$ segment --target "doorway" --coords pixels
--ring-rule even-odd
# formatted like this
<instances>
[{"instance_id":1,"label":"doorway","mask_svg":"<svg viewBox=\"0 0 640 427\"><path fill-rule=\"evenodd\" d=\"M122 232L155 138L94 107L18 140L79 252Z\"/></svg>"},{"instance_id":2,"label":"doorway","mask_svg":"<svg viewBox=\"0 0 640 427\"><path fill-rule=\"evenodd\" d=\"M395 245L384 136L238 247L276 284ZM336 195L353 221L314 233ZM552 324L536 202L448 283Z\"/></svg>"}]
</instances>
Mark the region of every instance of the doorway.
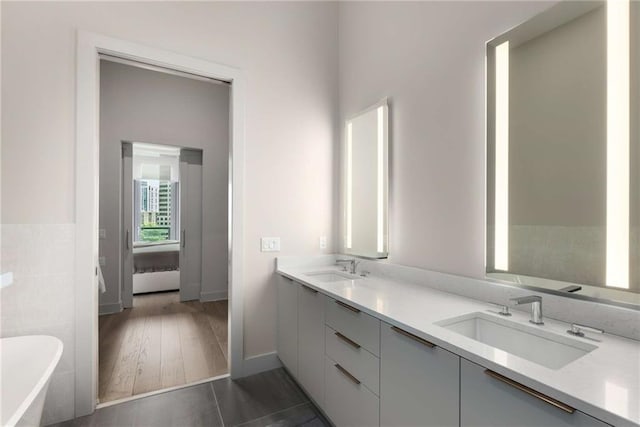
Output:
<instances>
[{"instance_id":1,"label":"doorway","mask_svg":"<svg viewBox=\"0 0 640 427\"><path fill-rule=\"evenodd\" d=\"M228 182L230 89L228 83L174 73L108 55L100 58L100 134L99 251L105 291L99 295L101 315L98 324L98 400L101 404L229 374L228 337L228 211L229 187Z\"/></svg>"},{"instance_id":2,"label":"doorway","mask_svg":"<svg viewBox=\"0 0 640 427\"><path fill-rule=\"evenodd\" d=\"M75 174L76 204L75 208L76 236L75 246L76 260L75 349L75 416L88 415L95 410L98 391L98 257L98 214L99 108L99 55L105 53L132 60L207 77L222 79L232 83L230 113L230 150L228 179L229 187L229 287L229 370L232 378L239 378L255 368L245 367L243 340L243 277L244 223L243 219L244 199L244 143L246 78L242 70L165 50L85 31L77 31L76 65L76 155Z\"/></svg>"},{"instance_id":3,"label":"doorway","mask_svg":"<svg viewBox=\"0 0 640 427\"><path fill-rule=\"evenodd\" d=\"M132 308L132 295L158 292L179 291L180 301L201 300L203 269L203 216L206 203L203 198L203 150L135 142L122 142L122 225L125 237L120 251L122 255L122 299L124 308ZM216 280L221 281L227 276L226 263L222 261L214 268L220 270ZM224 183L217 186L217 192L214 196L214 201L219 203L228 196L219 190L224 188ZM224 227L227 218L222 218L220 226Z\"/></svg>"}]
</instances>

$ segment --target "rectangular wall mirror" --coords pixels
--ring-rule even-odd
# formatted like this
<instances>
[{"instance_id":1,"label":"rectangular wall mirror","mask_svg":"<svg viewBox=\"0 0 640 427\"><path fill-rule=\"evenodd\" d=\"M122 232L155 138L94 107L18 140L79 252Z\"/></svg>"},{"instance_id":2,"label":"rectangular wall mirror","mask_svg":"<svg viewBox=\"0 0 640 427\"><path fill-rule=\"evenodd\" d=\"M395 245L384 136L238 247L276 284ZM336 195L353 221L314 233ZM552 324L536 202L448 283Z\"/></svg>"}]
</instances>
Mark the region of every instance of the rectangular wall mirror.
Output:
<instances>
[{"instance_id":1,"label":"rectangular wall mirror","mask_svg":"<svg viewBox=\"0 0 640 427\"><path fill-rule=\"evenodd\" d=\"M565 1L488 42L487 47L487 221L486 271L489 277L570 295L622 303L637 307L640 302L640 148L638 128L640 90L638 74L640 70L640 3L626 0L602 1Z\"/></svg>"},{"instance_id":2,"label":"rectangular wall mirror","mask_svg":"<svg viewBox=\"0 0 640 427\"><path fill-rule=\"evenodd\" d=\"M370 258L386 258L388 254L388 111L387 100L385 99L346 121L342 163L343 225L342 253Z\"/></svg>"}]
</instances>

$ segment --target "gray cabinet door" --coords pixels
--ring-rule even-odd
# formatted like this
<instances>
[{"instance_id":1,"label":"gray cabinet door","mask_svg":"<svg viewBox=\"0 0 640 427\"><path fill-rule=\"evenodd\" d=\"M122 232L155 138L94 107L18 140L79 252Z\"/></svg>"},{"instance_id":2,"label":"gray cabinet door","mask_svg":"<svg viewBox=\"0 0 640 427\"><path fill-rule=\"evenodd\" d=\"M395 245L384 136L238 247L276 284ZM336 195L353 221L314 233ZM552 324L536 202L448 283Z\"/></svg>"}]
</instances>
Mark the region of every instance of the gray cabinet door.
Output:
<instances>
[{"instance_id":1,"label":"gray cabinet door","mask_svg":"<svg viewBox=\"0 0 640 427\"><path fill-rule=\"evenodd\" d=\"M134 268L133 259L133 234L134 232L133 223L133 148L132 143L124 142L122 144L122 190L121 188L122 199L121 220L122 244L120 245L122 257L121 278L121 297L123 308L133 308L133 272Z\"/></svg>"},{"instance_id":2,"label":"gray cabinet door","mask_svg":"<svg viewBox=\"0 0 640 427\"><path fill-rule=\"evenodd\" d=\"M391 325L382 322L381 328L380 393L380 426L406 426L459 426L459 356L438 347L432 347L410 335L403 334L402 330L393 329Z\"/></svg>"},{"instance_id":3,"label":"gray cabinet door","mask_svg":"<svg viewBox=\"0 0 640 427\"><path fill-rule=\"evenodd\" d=\"M180 189L179 193L180 201L179 211L180 209L179 221L181 230L180 235L180 254L179 258L180 278L180 301L196 300L200 298L202 274L202 223L203 219L202 202L202 150L182 149L180 153Z\"/></svg>"},{"instance_id":4,"label":"gray cabinet door","mask_svg":"<svg viewBox=\"0 0 640 427\"><path fill-rule=\"evenodd\" d=\"M324 295L301 284L298 288L298 380L318 405L322 406L324 395L324 354L325 350L324 341L325 318L324 313Z\"/></svg>"},{"instance_id":5,"label":"gray cabinet door","mask_svg":"<svg viewBox=\"0 0 640 427\"><path fill-rule=\"evenodd\" d=\"M278 275L277 280L277 353L284 366L297 378L298 368L298 289L300 285L288 278Z\"/></svg>"},{"instance_id":6,"label":"gray cabinet door","mask_svg":"<svg viewBox=\"0 0 640 427\"><path fill-rule=\"evenodd\" d=\"M336 427L379 427L379 398L362 384L339 364L328 356L325 356L325 382L326 386L324 410Z\"/></svg>"},{"instance_id":7,"label":"gray cabinet door","mask_svg":"<svg viewBox=\"0 0 640 427\"><path fill-rule=\"evenodd\" d=\"M461 421L459 425L471 427L539 427L546 426L553 427L576 426L606 426L607 424L578 411L571 413L566 412L554 406L515 387L497 379L487 373L484 367L462 359L461 364Z\"/></svg>"}]
</instances>

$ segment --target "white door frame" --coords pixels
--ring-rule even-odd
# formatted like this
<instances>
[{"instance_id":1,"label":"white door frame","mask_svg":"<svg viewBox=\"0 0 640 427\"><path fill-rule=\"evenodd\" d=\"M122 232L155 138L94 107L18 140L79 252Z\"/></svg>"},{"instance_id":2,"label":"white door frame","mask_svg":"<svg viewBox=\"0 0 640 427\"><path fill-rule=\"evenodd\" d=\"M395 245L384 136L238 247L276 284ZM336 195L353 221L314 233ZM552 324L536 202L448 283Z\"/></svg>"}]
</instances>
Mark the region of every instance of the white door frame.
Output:
<instances>
[{"instance_id":1,"label":"white door frame","mask_svg":"<svg viewBox=\"0 0 640 427\"><path fill-rule=\"evenodd\" d=\"M229 264L228 275L230 320L229 325L230 374L232 378L242 377L244 372L243 329L243 271L244 119L246 79L242 70L204 60L93 33L78 30L77 39L76 72L76 104L75 215L76 227L75 250L76 263L75 270L75 415L80 416L92 413L96 408L98 371L98 289L96 272L98 259L99 109L99 54L104 53L127 59L231 82L230 104L229 215Z\"/></svg>"}]
</instances>

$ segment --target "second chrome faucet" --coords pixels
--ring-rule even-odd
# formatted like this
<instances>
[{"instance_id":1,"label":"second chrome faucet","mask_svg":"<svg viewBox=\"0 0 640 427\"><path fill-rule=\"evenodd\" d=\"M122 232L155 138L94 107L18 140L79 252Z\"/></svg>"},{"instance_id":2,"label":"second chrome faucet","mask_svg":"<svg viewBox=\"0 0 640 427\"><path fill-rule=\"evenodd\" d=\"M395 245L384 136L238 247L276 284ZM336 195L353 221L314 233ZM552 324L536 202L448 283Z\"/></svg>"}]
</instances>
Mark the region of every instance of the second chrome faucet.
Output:
<instances>
[{"instance_id":1,"label":"second chrome faucet","mask_svg":"<svg viewBox=\"0 0 640 427\"><path fill-rule=\"evenodd\" d=\"M534 295L530 295L532 296L528 296L513 298L509 299L517 305L526 304L531 304L531 317L529 321L534 324L539 325L544 325L542 307L542 297Z\"/></svg>"},{"instance_id":2,"label":"second chrome faucet","mask_svg":"<svg viewBox=\"0 0 640 427\"><path fill-rule=\"evenodd\" d=\"M356 261L356 259L336 259L336 264L347 263L349 263L350 268L347 270L345 266L345 271L347 271L351 274L356 274L356 268L359 261Z\"/></svg>"}]
</instances>

